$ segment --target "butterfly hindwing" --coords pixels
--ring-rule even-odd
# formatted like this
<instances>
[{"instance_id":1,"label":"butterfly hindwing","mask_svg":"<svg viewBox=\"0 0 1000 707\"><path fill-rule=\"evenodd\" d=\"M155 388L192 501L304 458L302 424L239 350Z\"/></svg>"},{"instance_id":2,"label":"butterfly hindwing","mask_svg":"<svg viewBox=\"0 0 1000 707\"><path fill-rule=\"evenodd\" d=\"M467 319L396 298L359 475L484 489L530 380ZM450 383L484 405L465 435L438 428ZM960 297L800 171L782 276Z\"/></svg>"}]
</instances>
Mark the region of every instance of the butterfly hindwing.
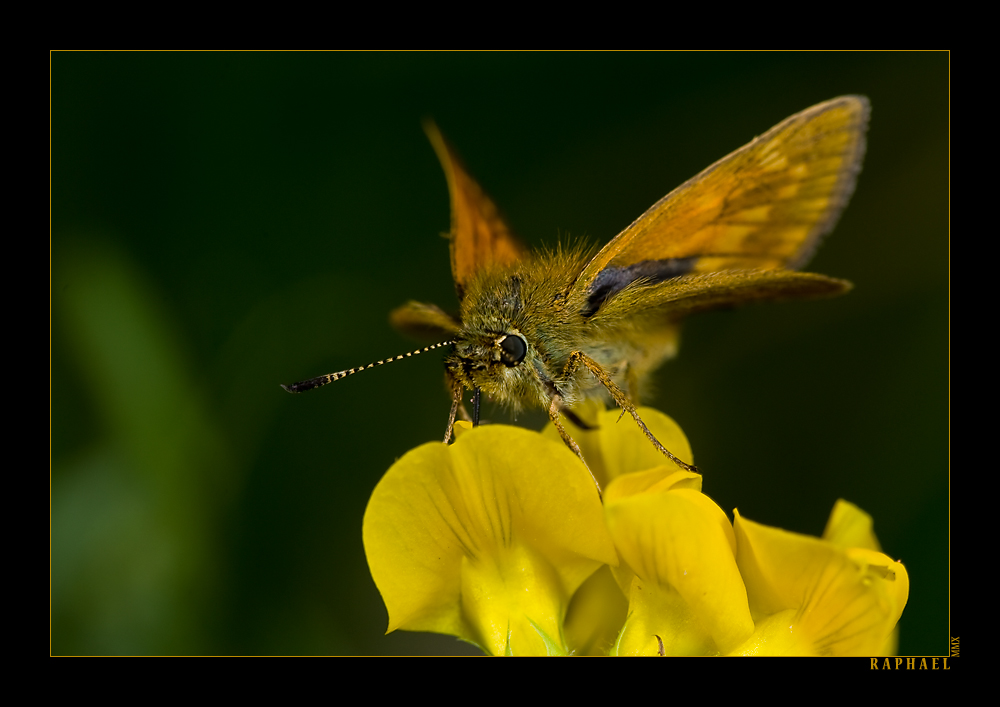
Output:
<instances>
[{"instance_id":1,"label":"butterfly hindwing","mask_svg":"<svg viewBox=\"0 0 1000 707\"><path fill-rule=\"evenodd\" d=\"M731 307L758 302L829 297L839 295L851 289L852 285L846 281L822 275L782 269L769 270L730 270L719 272L687 274L656 284L635 282L601 301L591 301L584 313L593 312L588 319L596 326L634 328L641 330L655 329L680 320L697 312Z\"/></svg>"}]
</instances>

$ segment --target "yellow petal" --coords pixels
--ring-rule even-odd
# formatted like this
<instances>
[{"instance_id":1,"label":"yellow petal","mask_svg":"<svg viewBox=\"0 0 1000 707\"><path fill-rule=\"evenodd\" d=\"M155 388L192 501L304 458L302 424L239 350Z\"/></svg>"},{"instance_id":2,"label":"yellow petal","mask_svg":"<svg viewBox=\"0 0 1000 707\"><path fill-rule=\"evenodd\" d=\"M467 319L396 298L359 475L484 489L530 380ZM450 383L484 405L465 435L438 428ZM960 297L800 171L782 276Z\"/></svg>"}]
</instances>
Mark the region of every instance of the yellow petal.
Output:
<instances>
[{"instance_id":1,"label":"yellow petal","mask_svg":"<svg viewBox=\"0 0 1000 707\"><path fill-rule=\"evenodd\" d=\"M574 656L606 656L613 645L628 614L628 601L619 588L606 564L589 577L573 596L566 617L564 631L568 647Z\"/></svg>"},{"instance_id":2,"label":"yellow petal","mask_svg":"<svg viewBox=\"0 0 1000 707\"><path fill-rule=\"evenodd\" d=\"M605 503L641 493L655 493L676 489L685 488L700 492L702 488L702 475L682 470L672 463L644 471L625 474L615 479L606 489L604 495Z\"/></svg>"},{"instance_id":3,"label":"yellow petal","mask_svg":"<svg viewBox=\"0 0 1000 707\"><path fill-rule=\"evenodd\" d=\"M878 551L882 550L874 533L872 517L857 506L842 499L838 499L832 511L823 534L822 538L841 548L862 548Z\"/></svg>"},{"instance_id":4,"label":"yellow petal","mask_svg":"<svg viewBox=\"0 0 1000 707\"><path fill-rule=\"evenodd\" d=\"M818 656L811 635L799 626L798 613L794 610L789 609L769 616L758 621L753 634L745 643L732 651L731 655L744 657L767 656L800 657L813 657Z\"/></svg>"}]
</instances>

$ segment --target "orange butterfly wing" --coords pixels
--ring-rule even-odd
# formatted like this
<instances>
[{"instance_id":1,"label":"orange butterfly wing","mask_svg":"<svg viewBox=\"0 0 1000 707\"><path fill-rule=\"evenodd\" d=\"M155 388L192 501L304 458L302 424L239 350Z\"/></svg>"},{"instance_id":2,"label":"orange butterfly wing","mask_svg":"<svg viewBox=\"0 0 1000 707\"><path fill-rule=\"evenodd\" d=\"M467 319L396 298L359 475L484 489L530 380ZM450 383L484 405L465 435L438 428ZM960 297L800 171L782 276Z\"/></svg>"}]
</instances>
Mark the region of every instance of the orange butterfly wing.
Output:
<instances>
[{"instance_id":1,"label":"orange butterfly wing","mask_svg":"<svg viewBox=\"0 0 1000 707\"><path fill-rule=\"evenodd\" d=\"M449 235L452 272L459 300L463 300L469 281L480 272L495 267L505 267L523 259L526 249L511 232L492 201L466 171L453 148L449 145L433 122L425 121L424 128L438 156L446 175L451 199L451 230ZM452 336L459 331L461 324L457 318L432 305L411 301L390 313L390 321L396 329L414 339L430 341Z\"/></svg>"},{"instance_id":2,"label":"orange butterfly wing","mask_svg":"<svg viewBox=\"0 0 1000 707\"><path fill-rule=\"evenodd\" d=\"M811 255L822 236L831 231L853 191L865 149L865 135L870 109L868 100L860 96L845 96L821 103L791 117L738 150L725 157L662 198L607 245L585 267L573 288L578 292L588 289L605 268L624 268L648 261L691 259L684 269L691 274L734 270L764 270L800 267Z\"/></svg>"},{"instance_id":3,"label":"orange butterfly wing","mask_svg":"<svg viewBox=\"0 0 1000 707\"><path fill-rule=\"evenodd\" d=\"M505 267L522 259L526 249L511 232L492 201L465 170L456 153L446 141L435 124L427 120L424 127L446 174L451 200L451 262L453 275L460 302L470 280L482 270L497 267Z\"/></svg>"}]
</instances>

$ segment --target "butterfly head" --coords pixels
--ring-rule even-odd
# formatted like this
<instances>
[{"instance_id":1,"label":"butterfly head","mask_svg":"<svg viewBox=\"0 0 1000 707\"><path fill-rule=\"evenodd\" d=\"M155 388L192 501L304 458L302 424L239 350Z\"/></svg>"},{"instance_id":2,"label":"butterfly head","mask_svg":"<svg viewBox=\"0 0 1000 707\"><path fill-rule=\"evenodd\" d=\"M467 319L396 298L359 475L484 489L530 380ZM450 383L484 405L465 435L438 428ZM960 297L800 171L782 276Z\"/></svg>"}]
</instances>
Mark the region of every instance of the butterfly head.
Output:
<instances>
[{"instance_id":1,"label":"butterfly head","mask_svg":"<svg viewBox=\"0 0 1000 707\"><path fill-rule=\"evenodd\" d=\"M536 377L531 375L531 347L527 339L516 327L506 327L501 330L488 330L465 327L456 338L452 352L446 359L445 364L449 377L464 388L479 389L492 399L518 407L525 393L537 386Z\"/></svg>"}]
</instances>

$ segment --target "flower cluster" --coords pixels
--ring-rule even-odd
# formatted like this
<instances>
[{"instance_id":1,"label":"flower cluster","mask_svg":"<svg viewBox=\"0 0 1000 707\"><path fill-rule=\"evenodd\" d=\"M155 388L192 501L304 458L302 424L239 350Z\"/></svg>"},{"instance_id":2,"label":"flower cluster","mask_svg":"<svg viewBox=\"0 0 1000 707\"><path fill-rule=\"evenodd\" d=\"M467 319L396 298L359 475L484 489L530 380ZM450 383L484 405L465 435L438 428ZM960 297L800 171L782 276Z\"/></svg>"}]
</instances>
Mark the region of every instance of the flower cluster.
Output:
<instances>
[{"instance_id":1,"label":"flower cluster","mask_svg":"<svg viewBox=\"0 0 1000 707\"><path fill-rule=\"evenodd\" d=\"M805 536L751 522L735 512L734 523L701 489L701 477L665 462L634 425L616 425L617 411L592 412L592 431L573 431L592 472L604 489L603 503L586 468L550 428L541 434L500 425L463 430L454 444L429 443L409 452L389 469L373 493L364 517L364 544L371 572L389 611L389 628L452 634L495 655L889 655L895 651L895 628L909 593L905 567L880 552L867 514L843 500L836 504L822 539ZM678 426L662 413L646 408L640 415L661 442L681 458L691 461L690 447Z\"/></svg>"}]
</instances>

